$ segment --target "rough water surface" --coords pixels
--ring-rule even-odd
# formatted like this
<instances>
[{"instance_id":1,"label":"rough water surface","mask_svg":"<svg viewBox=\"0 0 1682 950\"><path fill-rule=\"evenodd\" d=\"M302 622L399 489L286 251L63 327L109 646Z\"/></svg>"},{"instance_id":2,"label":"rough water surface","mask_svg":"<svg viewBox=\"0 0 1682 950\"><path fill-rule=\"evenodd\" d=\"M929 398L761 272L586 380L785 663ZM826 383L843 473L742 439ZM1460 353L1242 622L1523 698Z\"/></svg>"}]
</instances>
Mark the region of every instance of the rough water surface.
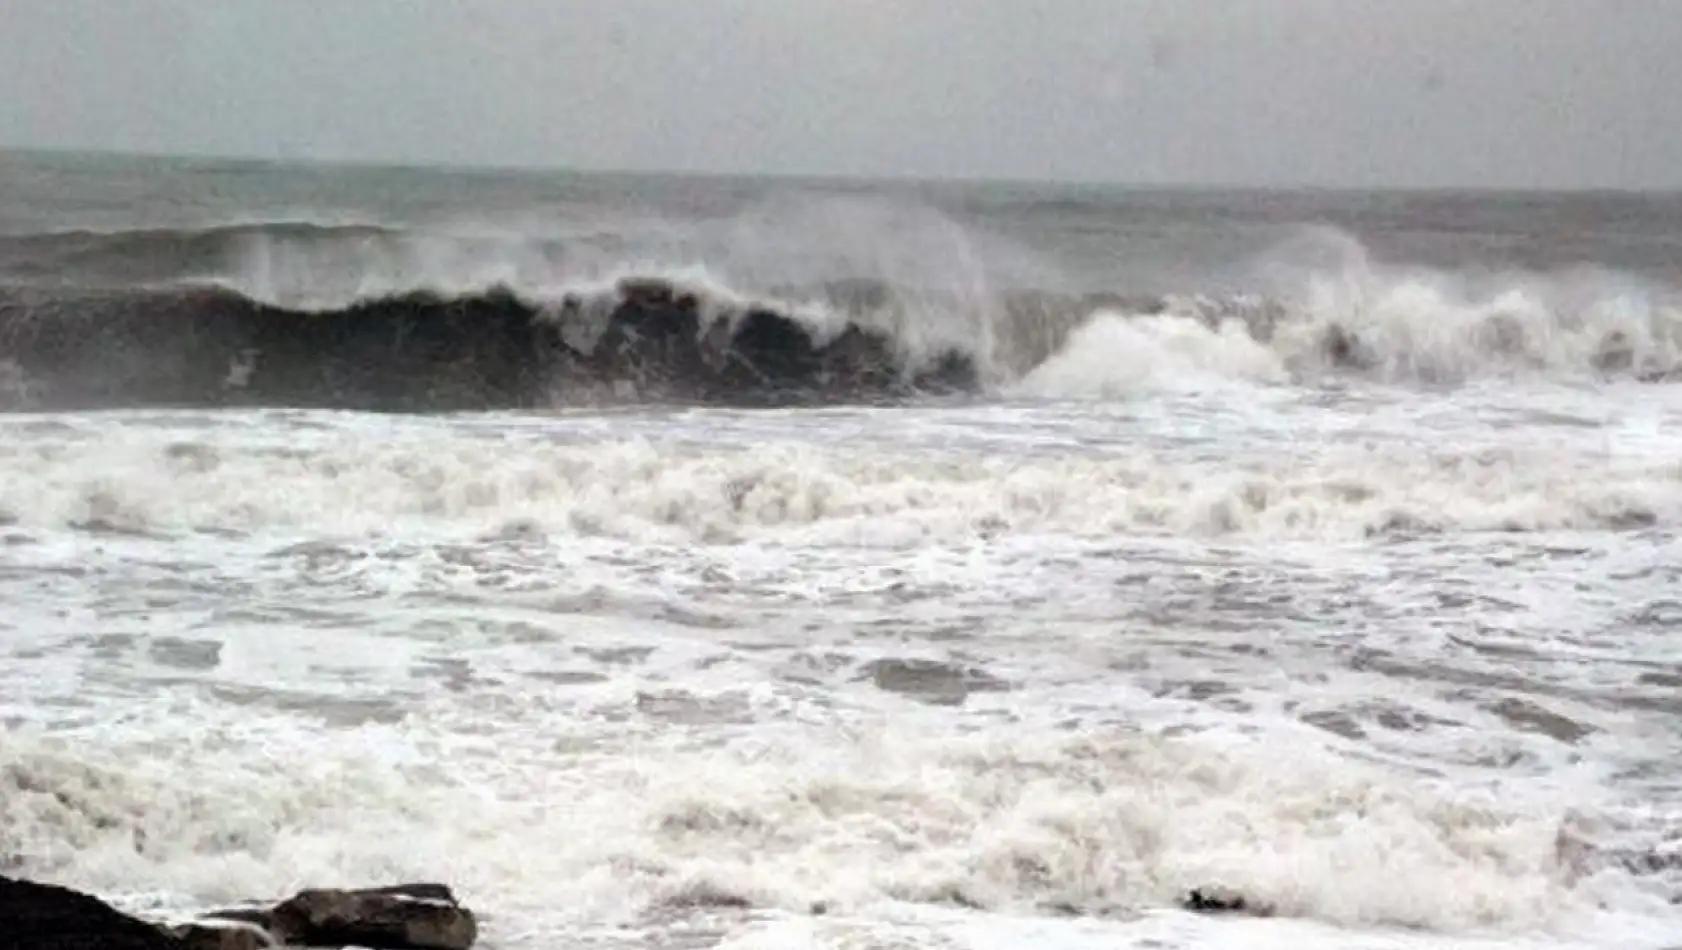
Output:
<instances>
[{"instance_id":1,"label":"rough water surface","mask_svg":"<svg viewBox=\"0 0 1682 950\"><path fill-rule=\"evenodd\" d=\"M481 945L506 950L570 947L1666 948L1682 929L1682 417L1675 279L1658 248L1681 240L1664 199L1109 194L753 183L166 165L10 156L0 162L0 278L6 299L52 302L0 327L14 384L0 428L0 869L87 888L131 908L187 909L320 887L446 879L480 914ZM241 387L208 370L255 331L168 304L187 282L259 323L285 313L353 321L358 301L469 300L546 328L574 319L512 301L622 303L626 274L706 291L678 309L730 321L768 306L806 342L736 354L786 373L730 375L704 319L682 326L683 355L624 337L616 358L557 328L540 374L506 375L536 357L438 303L452 331L419 351L390 349L389 327L262 338L289 376L263 390L261 353ZM1272 916L1190 914L1181 901L1210 887L1234 890ZM505 361L421 380L463 349ZM1595 242L1559 224L1596 215L1608 237ZM98 303L146 299L148 320Z\"/></svg>"}]
</instances>

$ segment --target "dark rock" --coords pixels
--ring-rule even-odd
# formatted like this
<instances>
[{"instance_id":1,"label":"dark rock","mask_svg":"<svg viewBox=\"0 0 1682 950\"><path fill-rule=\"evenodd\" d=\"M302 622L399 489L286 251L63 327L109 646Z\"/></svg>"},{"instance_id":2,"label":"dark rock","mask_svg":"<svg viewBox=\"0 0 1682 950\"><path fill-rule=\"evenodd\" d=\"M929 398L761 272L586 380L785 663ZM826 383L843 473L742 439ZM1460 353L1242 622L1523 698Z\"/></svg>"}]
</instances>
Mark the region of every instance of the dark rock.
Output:
<instances>
[{"instance_id":1,"label":"dark rock","mask_svg":"<svg viewBox=\"0 0 1682 950\"><path fill-rule=\"evenodd\" d=\"M1217 913L1238 913L1259 916L1271 916L1272 908L1251 902L1241 894L1222 888L1202 888L1192 890L1182 903L1183 909L1194 912L1210 914Z\"/></svg>"},{"instance_id":2,"label":"dark rock","mask_svg":"<svg viewBox=\"0 0 1682 950\"><path fill-rule=\"evenodd\" d=\"M438 884L411 884L363 890L306 890L274 907L271 929L284 943L318 947L355 945L376 950L468 950L477 938L477 925L473 913L459 904L448 887Z\"/></svg>"},{"instance_id":3,"label":"dark rock","mask_svg":"<svg viewBox=\"0 0 1682 950\"><path fill-rule=\"evenodd\" d=\"M123 914L96 898L65 888L0 877L0 950L184 950L179 942L155 926Z\"/></svg>"},{"instance_id":4,"label":"dark rock","mask_svg":"<svg viewBox=\"0 0 1682 950\"><path fill-rule=\"evenodd\" d=\"M0 877L0 950L260 950L280 946L335 948L353 946L375 950L469 950L478 936L475 915L461 906L446 885L423 883L357 890L307 890L271 908L250 904L213 911L192 922L172 925L150 923L123 914L102 901L71 889Z\"/></svg>"}]
</instances>

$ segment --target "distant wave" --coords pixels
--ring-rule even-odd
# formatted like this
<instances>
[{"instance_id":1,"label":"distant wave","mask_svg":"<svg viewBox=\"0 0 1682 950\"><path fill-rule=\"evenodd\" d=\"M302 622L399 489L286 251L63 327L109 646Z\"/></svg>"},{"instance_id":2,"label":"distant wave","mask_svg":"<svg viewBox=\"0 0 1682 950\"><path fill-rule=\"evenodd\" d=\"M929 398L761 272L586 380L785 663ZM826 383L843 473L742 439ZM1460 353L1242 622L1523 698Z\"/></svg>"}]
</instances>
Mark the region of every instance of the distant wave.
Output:
<instances>
[{"instance_id":1,"label":"distant wave","mask_svg":"<svg viewBox=\"0 0 1682 950\"><path fill-rule=\"evenodd\" d=\"M167 281L225 272L253 247L271 243L353 250L369 241L399 241L403 232L369 224L326 224L300 220L233 223L196 228L74 229L27 234L0 235L0 273L11 282L25 281L56 285L121 284L136 281Z\"/></svg>"},{"instance_id":2,"label":"distant wave","mask_svg":"<svg viewBox=\"0 0 1682 950\"><path fill-rule=\"evenodd\" d=\"M1000 391L1052 397L1101 397L1222 378L1289 385L1335 375L1441 386L1489 376L1622 377L1654 382L1682 379L1682 310L1675 295L1609 275L1522 275L1473 286L1456 275L1375 265L1351 237L1332 235L1331 250L1253 293L1143 295L988 283L967 272L942 282L937 259L924 275L830 272L808 277L743 275L743 267L637 253L623 233L445 235L356 223L273 222L179 230L73 231L0 237L0 409L154 405L281 405L422 411L528 407L605 401L780 402L907 398L925 394Z\"/></svg>"}]
</instances>

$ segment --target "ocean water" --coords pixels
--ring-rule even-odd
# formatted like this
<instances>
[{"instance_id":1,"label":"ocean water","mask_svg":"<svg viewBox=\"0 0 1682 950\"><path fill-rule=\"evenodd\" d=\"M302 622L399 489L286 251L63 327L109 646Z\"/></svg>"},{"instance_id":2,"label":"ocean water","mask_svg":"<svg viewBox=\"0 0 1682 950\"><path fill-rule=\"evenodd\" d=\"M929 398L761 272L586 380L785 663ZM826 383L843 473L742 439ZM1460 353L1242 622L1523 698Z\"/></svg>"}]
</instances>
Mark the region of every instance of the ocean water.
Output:
<instances>
[{"instance_id":1,"label":"ocean water","mask_svg":"<svg viewBox=\"0 0 1682 950\"><path fill-rule=\"evenodd\" d=\"M88 888L132 908L170 914L308 887L444 880L480 913L487 948L1659 948L1682 943L1682 199L1668 196L1149 192L1070 187L657 178L317 167L15 154L0 156L0 801L0 869ZM1272 915L1195 915L1179 906L1192 888L1234 889Z\"/></svg>"}]
</instances>

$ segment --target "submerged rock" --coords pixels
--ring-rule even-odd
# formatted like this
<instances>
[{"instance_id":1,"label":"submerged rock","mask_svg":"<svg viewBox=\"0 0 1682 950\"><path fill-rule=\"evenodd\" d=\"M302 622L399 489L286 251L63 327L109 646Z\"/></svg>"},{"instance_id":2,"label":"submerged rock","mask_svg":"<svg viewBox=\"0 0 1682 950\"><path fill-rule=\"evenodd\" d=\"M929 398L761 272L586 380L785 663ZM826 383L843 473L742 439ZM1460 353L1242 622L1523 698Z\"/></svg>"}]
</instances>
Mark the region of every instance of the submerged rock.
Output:
<instances>
[{"instance_id":1,"label":"submerged rock","mask_svg":"<svg viewBox=\"0 0 1682 950\"><path fill-rule=\"evenodd\" d=\"M184 950L179 942L155 926L124 914L98 899L66 888L15 879L0 877L0 950Z\"/></svg>"}]
</instances>

